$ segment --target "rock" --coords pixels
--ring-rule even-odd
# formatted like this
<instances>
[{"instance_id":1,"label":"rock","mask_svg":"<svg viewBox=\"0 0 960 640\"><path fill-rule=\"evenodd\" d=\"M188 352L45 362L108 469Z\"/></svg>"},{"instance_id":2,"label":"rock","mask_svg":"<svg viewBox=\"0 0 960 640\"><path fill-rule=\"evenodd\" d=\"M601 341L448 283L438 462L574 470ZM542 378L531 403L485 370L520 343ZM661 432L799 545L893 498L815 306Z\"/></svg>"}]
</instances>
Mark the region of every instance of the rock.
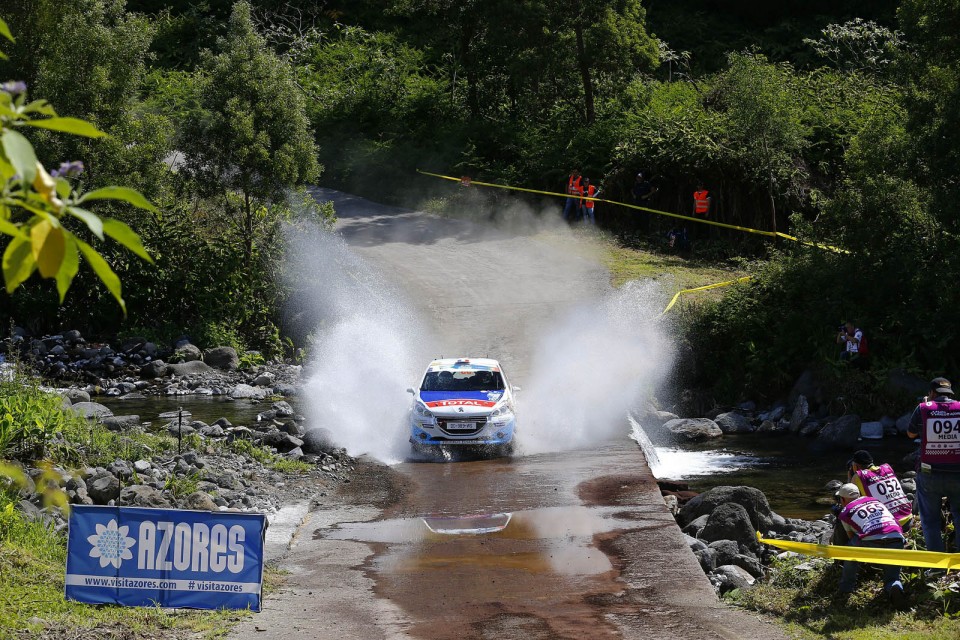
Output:
<instances>
[{"instance_id":1,"label":"rock","mask_svg":"<svg viewBox=\"0 0 960 640\"><path fill-rule=\"evenodd\" d=\"M724 434L750 433L755 430L749 418L737 412L720 413L714 420Z\"/></svg>"},{"instance_id":2,"label":"rock","mask_svg":"<svg viewBox=\"0 0 960 640\"><path fill-rule=\"evenodd\" d=\"M211 438L218 438L225 437L226 433L222 427L216 424L202 427L199 430L199 434L204 437Z\"/></svg>"},{"instance_id":3,"label":"rock","mask_svg":"<svg viewBox=\"0 0 960 640\"><path fill-rule=\"evenodd\" d=\"M337 447L332 432L328 429L321 427L315 427L306 431L302 438L302 448L305 453L312 454L331 454Z\"/></svg>"},{"instance_id":4,"label":"rock","mask_svg":"<svg viewBox=\"0 0 960 640\"><path fill-rule=\"evenodd\" d=\"M288 402L284 401L280 401L272 404L272 408L276 413L276 417L290 417L294 415L294 410Z\"/></svg>"},{"instance_id":5,"label":"rock","mask_svg":"<svg viewBox=\"0 0 960 640\"><path fill-rule=\"evenodd\" d=\"M757 417L762 421L769 420L773 422L777 422L783 418L786 412L785 405L779 404L769 411L770 412L762 413Z\"/></svg>"},{"instance_id":6,"label":"rock","mask_svg":"<svg viewBox=\"0 0 960 640\"><path fill-rule=\"evenodd\" d=\"M708 513L694 519L682 528L683 533L693 537L698 537L700 532L704 527L709 517Z\"/></svg>"},{"instance_id":7,"label":"rock","mask_svg":"<svg viewBox=\"0 0 960 640\"><path fill-rule=\"evenodd\" d=\"M304 452L303 454L302 448L298 447L291 450L284 454L284 457L287 459L297 461L304 457Z\"/></svg>"},{"instance_id":8,"label":"rock","mask_svg":"<svg viewBox=\"0 0 960 640\"><path fill-rule=\"evenodd\" d=\"M791 415L789 428L792 433L798 433L802 425L809 415L809 405L806 396L800 395L795 402L794 409Z\"/></svg>"},{"instance_id":9,"label":"rock","mask_svg":"<svg viewBox=\"0 0 960 640\"><path fill-rule=\"evenodd\" d=\"M131 382L121 382L116 385L117 390L118 388L122 394L128 394L136 390L136 385Z\"/></svg>"},{"instance_id":10,"label":"rock","mask_svg":"<svg viewBox=\"0 0 960 640\"><path fill-rule=\"evenodd\" d=\"M118 478L125 479L132 477L132 470L126 460L115 460L105 467L107 471Z\"/></svg>"},{"instance_id":11,"label":"rock","mask_svg":"<svg viewBox=\"0 0 960 640\"><path fill-rule=\"evenodd\" d=\"M122 416L112 416L104 418L101 421L104 426L109 430L114 431L122 431L129 428L139 426L141 421L139 415L126 415Z\"/></svg>"},{"instance_id":12,"label":"rock","mask_svg":"<svg viewBox=\"0 0 960 640\"><path fill-rule=\"evenodd\" d=\"M722 579L721 592L737 589L744 590L751 588L755 585L756 579L752 576L744 569L735 565L729 564L716 567L718 568L713 573Z\"/></svg>"},{"instance_id":13,"label":"rock","mask_svg":"<svg viewBox=\"0 0 960 640\"><path fill-rule=\"evenodd\" d=\"M211 482L224 489L236 491L242 490L243 486L238 477L234 472L227 470L218 471L214 470L210 470L204 474L203 478L208 481Z\"/></svg>"},{"instance_id":14,"label":"rock","mask_svg":"<svg viewBox=\"0 0 960 640\"><path fill-rule=\"evenodd\" d=\"M874 440L883 438L884 430L883 422L874 421L872 422L863 422L860 427L860 437L864 439L870 439Z\"/></svg>"},{"instance_id":15,"label":"rock","mask_svg":"<svg viewBox=\"0 0 960 640\"><path fill-rule=\"evenodd\" d=\"M752 487L744 486L719 486L702 493L688 501L682 508L677 518L682 527L702 516L711 514L718 506L727 503L736 503L744 507L749 515L751 525L755 531L767 531L771 528L773 515L766 497L761 491Z\"/></svg>"},{"instance_id":16,"label":"rock","mask_svg":"<svg viewBox=\"0 0 960 640\"><path fill-rule=\"evenodd\" d=\"M706 549L707 545L702 541L696 538L686 534L683 534L684 539L691 551L695 552L702 549Z\"/></svg>"},{"instance_id":17,"label":"rock","mask_svg":"<svg viewBox=\"0 0 960 640\"><path fill-rule=\"evenodd\" d=\"M67 389L61 392L62 396L68 399L73 403L88 403L92 400L88 392L81 389Z\"/></svg>"},{"instance_id":18,"label":"rock","mask_svg":"<svg viewBox=\"0 0 960 640\"><path fill-rule=\"evenodd\" d=\"M723 433L719 426L713 421L705 418L699 418L697 419L679 419L671 420L663 425L663 429L678 439L684 439L688 441L697 441L714 438L721 437Z\"/></svg>"},{"instance_id":19,"label":"rock","mask_svg":"<svg viewBox=\"0 0 960 640\"><path fill-rule=\"evenodd\" d=\"M301 438L304 434L304 429L298 424L294 422L288 422L280 425L278 428L281 431L295 437Z\"/></svg>"},{"instance_id":20,"label":"rock","mask_svg":"<svg viewBox=\"0 0 960 640\"><path fill-rule=\"evenodd\" d=\"M733 564L737 556L740 555L740 547L735 541L729 540L719 540L711 542L707 547L711 549L717 554L716 560L718 565L729 564Z\"/></svg>"},{"instance_id":21,"label":"rock","mask_svg":"<svg viewBox=\"0 0 960 640\"><path fill-rule=\"evenodd\" d=\"M270 446L276 448L278 452L283 453L287 452L299 447L303 447L304 441L288 434L281 432L278 429L261 434L259 438L261 445L266 446Z\"/></svg>"},{"instance_id":22,"label":"rock","mask_svg":"<svg viewBox=\"0 0 960 640\"><path fill-rule=\"evenodd\" d=\"M214 422L212 426L218 426L225 429L233 426L231 422L225 417L221 417Z\"/></svg>"},{"instance_id":23,"label":"rock","mask_svg":"<svg viewBox=\"0 0 960 640\"><path fill-rule=\"evenodd\" d=\"M167 424L166 428L168 432L175 437L179 434L182 435L188 435L194 433L196 430L187 422L185 420L181 426L178 420L173 420Z\"/></svg>"},{"instance_id":24,"label":"rock","mask_svg":"<svg viewBox=\"0 0 960 640\"><path fill-rule=\"evenodd\" d=\"M202 361L203 355L200 349L191 343L187 343L177 347L172 359L174 362L184 363Z\"/></svg>"},{"instance_id":25,"label":"rock","mask_svg":"<svg viewBox=\"0 0 960 640\"><path fill-rule=\"evenodd\" d=\"M818 436L818 441L826 446L838 449L852 449L856 446L860 436L861 422L859 416L853 415L845 415L827 424L820 432Z\"/></svg>"},{"instance_id":26,"label":"rock","mask_svg":"<svg viewBox=\"0 0 960 640\"><path fill-rule=\"evenodd\" d=\"M698 561L702 569L705 573L709 573L717 567L717 552L715 549L707 548L699 550L693 552Z\"/></svg>"},{"instance_id":27,"label":"rock","mask_svg":"<svg viewBox=\"0 0 960 640\"><path fill-rule=\"evenodd\" d=\"M812 437L817 435L821 430L823 426L818 420L808 418L804 423L799 431L799 435L803 437Z\"/></svg>"},{"instance_id":28,"label":"rock","mask_svg":"<svg viewBox=\"0 0 960 640\"><path fill-rule=\"evenodd\" d=\"M191 510L206 511L219 511L219 508L210 495L200 491L196 491L187 496L182 503L182 508Z\"/></svg>"},{"instance_id":29,"label":"rock","mask_svg":"<svg viewBox=\"0 0 960 640\"><path fill-rule=\"evenodd\" d=\"M251 386L246 384L241 383L232 389L229 395L235 399L250 399L261 400L269 394L268 390Z\"/></svg>"},{"instance_id":30,"label":"rock","mask_svg":"<svg viewBox=\"0 0 960 640\"><path fill-rule=\"evenodd\" d=\"M222 346L211 349L206 352L203 357L203 361L210 366L219 369L233 371L238 369L239 365L239 358L236 350L231 347Z\"/></svg>"},{"instance_id":31,"label":"rock","mask_svg":"<svg viewBox=\"0 0 960 640\"><path fill-rule=\"evenodd\" d=\"M215 370L203 362L198 359L175 364L169 365L169 373L179 376L198 375L205 375L213 373Z\"/></svg>"},{"instance_id":32,"label":"rock","mask_svg":"<svg viewBox=\"0 0 960 640\"><path fill-rule=\"evenodd\" d=\"M140 368L140 376L145 379L162 378L169 374L170 367L162 360L153 360Z\"/></svg>"},{"instance_id":33,"label":"rock","mask_svg":"<svg viewBox=\"0 0 960 640\"><path fill-rule=\"evenodd\" d=\"M273 383L275 379L275 375L269 372L265 372L257 376L253 381L253 385L259 387L272 387Z\"/></svg>"},{"instance_id":34,"label":"rock","mask_svg":"<svg viewBox=\"0 0 960 640\"><path fill-rule=\"evenodd\" d=\"M93 402L80 402L71 405L70 409L76 413L88 419L101 419L113 416L112 411L104 405Z\"/></svg>"},{"instance_id":35,"label":"rock","mask_svg":"<svg viewBox=\"0 0 960 640\"><path fill-rule=\"evenodd\" d=\"M279 383L274 386L274 392L278 395L286 397L293 397L299 395L300 391L296 386L289 384L283 383Z\"/></svg>"},{"instance_id":36,"label":"rock","mask_svg":"<svg viewBox=\"0 0 960 640\"><path fill-rule=\"evenodd\" d=\"M771 420L764 420L761 424L757 429L757 433L776 433L781 432L778 423Z\"/></svg>"},{"instance_id":37,"label":"rock","mask_svg":"<svg viewBox=\"0 0 960 640\"><path fill-rule=\"evenodd\" d=\"M77 330L69 330L63 332L60 334L63 339L67 341L74 342L78 342L82 340L81 333Z\"/></svg>"},{"instance_id":38,"label":"rock","mask_svg":"<svg viewBox=\"0 0 960 640\"><path fill-rule=\"evenodd\" d=\"M120 494L120 484L118 479L109 473L97 477L87 484L87 491L90 497L96 504L105 505L110 501L119 498Z\"/></svg>"},{"instance_id":39,"label":"rock","mask_svg":"<svg viewBox=\"0 0 960 640\"><path fill-rule=\"evenodd\" d=\"M821 392L821 386L817 381L812 370L805 370L799 377L794 384L788 397L788 404L795 406L801 395L808 399L813 399L817 404L820 400Z\"/></svg>"},{"instance_id":40,"label":"rock","mask_svg":"<svg viewBox=\"0 0 960 640\"><path fill-rule=\"evenodd\" d=\"M132 485L123 488L119 496L119 504L126 506L133 506L155 508L168 508L172 507L171 503L165 498L161 492L152 487L144 485Z\"/></svg>"},{"instance_id":41,"label":"rock","mask_svg":"<svg viewBox=\"0 0 960 640\"><path fill-rule=\"evenodd\" d=\"M720 505L710 513L706 524L698 537L709 542L721 540L733 540L743 549L757 550L758 545L754 528L747 510L741 505L736 503L727 503Z\"/></svg>"},{"instance_id":42,"label":"rock","mask_svg":"<svg viewBox=\"0 0 960 640\"><path fill-rule=\"evenodd\" d=\"M143 474L149 471L152 467L151 463L145 460L141 459L134 462L133 466L135 471L140 474Z\"/></svg>"},{"instance_id":43,"label":"rock","mask_svg":"<svg viewBox=\"0 0 960 640\"><path fill-rule=\"evenodd\" d=\"M747 400L737 405L737 409L747 412L753 412L756 410L757 406L755 402L751 400Z\"/></svg>"}]
</instances>

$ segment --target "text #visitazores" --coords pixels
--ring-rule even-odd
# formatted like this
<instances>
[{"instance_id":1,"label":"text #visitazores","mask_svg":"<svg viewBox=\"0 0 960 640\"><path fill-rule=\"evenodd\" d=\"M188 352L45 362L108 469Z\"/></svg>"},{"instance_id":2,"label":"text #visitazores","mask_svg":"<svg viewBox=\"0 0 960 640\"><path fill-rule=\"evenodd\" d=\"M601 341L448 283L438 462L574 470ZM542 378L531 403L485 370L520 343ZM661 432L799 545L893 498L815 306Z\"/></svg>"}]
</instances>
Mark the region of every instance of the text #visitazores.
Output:
<instances>
[{"instance_id":1,"label":"text #visitazores","mask_svg":"<svg viewBox=\"0 0 960 640\"><path fill-rule=\"evenodd\" d=\"M211 609L230 608L260 610L263 569L263 552L266 521L262 514L123 507L74 506L70 516L65 594L68 599L88 603Z\"/></svg>"}]
</instances>

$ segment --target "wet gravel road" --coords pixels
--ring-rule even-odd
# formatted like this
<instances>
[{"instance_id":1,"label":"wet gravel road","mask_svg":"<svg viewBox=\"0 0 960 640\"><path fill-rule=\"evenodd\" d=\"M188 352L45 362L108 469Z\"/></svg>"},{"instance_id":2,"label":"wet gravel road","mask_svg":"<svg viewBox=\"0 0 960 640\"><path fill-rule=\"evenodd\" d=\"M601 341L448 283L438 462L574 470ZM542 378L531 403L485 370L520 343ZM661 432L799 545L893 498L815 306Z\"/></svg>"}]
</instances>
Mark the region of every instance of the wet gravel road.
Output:
<instances>
[{"instance_id":1,"label":"wet gravel road","mask_svg":"<svg viewBox=\"0 0 960 640\"><path fill-rule=\"evenodd\" d=\"M666 508L641 451L627 436L626 424L621 437L578 451L520 456L510 459L443 462L406 462L388 467L371 460L361 461L354 479L307 516L282 565L290 573L283 588L265 601L264 611L241 625L233 637L241 639L421 638L425 639L670 638L781 638L783 634L754 616L721 605ZM471 223L392 209L326 190L320 195L335 199L341 231L354 249L397 281L435 323L439 352L498 356L522 386L529 341L552 316L606 287L606 271L591 257L591 248L572 250L572 239L560 234L496 232Z\"/></svg>"}]
</instances>

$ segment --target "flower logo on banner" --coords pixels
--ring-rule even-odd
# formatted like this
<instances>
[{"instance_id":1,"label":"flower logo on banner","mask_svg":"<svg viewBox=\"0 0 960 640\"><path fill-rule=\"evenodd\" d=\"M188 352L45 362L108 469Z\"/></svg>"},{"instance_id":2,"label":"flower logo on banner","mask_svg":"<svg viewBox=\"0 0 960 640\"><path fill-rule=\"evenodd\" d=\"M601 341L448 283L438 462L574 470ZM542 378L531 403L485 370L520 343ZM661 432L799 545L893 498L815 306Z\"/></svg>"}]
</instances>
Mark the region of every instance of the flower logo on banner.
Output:
<instances>
[{"instance_id":1,"label":"flower logo on banner","mask_svg":"<svg viewBox=\"0 0 960 640\"><path fill-rule=\"evenodd\" d=\"M123 560L133 559L130 549L136 542L133 538L127 536L129 530L128 526L118 527L116 519L111 519L107 525L96 524L97 534L89 536L87 540L93 547L90 551L90 557L99 558L101 567L113 566L119 569Z\"/></svg>"}]
</instances>

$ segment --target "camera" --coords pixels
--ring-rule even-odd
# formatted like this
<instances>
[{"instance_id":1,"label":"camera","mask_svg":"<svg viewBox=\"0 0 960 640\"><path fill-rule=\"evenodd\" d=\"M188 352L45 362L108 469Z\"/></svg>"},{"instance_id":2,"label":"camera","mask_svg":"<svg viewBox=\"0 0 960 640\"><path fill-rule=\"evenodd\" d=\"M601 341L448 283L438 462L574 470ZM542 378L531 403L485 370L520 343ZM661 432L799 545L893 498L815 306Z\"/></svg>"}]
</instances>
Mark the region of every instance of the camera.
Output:
<instances>
[{"instance_id":1,"label":"camera","mask_svg":"<svg viewBox=\"0 0 960 640\"><path fill-rule=\"evenodd\" d=\"M837 330L842 333L846 331L846 328L844 324L840 324Z\"/></svg>"}]
</instances>

